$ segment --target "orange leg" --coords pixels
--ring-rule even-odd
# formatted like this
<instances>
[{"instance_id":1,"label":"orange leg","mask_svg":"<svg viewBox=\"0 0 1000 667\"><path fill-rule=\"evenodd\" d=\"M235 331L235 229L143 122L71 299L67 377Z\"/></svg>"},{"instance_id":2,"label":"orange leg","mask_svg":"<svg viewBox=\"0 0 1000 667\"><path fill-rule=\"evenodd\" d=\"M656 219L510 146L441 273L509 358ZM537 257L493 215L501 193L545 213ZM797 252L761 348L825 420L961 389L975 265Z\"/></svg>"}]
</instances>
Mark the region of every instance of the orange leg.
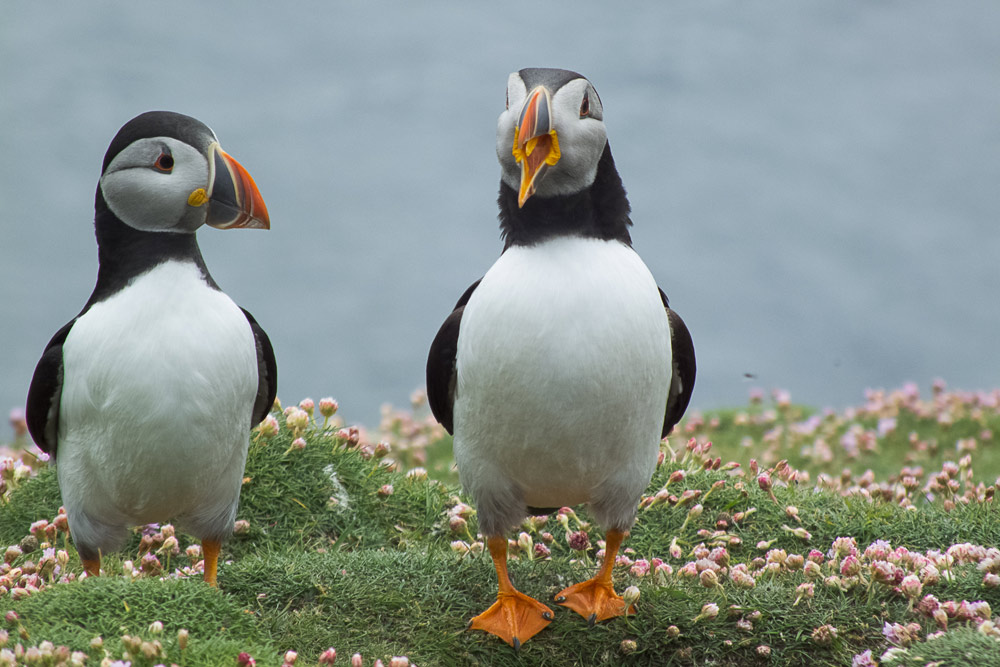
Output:
<instances>
[{"instance_id":1,"label":"orange leg","mask_svg":"<svg viewBox=\"0 0 1000 667\"><path fill-rule=\"evenodd\" d=\"M484 612L470 620L469 628L483 630L499 637L518 650L521 645L547 626L552 619L552 611L544 604L516 590L509 577L507 569L507 540L502 536L492 536L486 541L497 573L499 586L496 602Z\"/></svg>"},{"instance_id":2,"label":"orange leg","mask_svg":"<svg viewBox=\"0 0 1000 667\"><path fill-rule=\"evenodd\" d=\"M213 587L217 587L217 571L218 559L221 547L221 543L216 540L206 540L202 541L202 547L204 563L204 581Z\"/></svg>"},{"instance_id":3,"label":"orange leg","mask_svg":"<svg viewBox=\"0 0 1000 667\"><path fill-rule=\"evenodd\" d=\"M627 535L626 531L610 530L606 535L606 546L604 560L598 572L593 578L566 588L557 595L555 601L579 613L591 624L618 616L635 613L634 607L629 607L626 611L624 600L614 591L612 581L612 571L621 543Z\"/></svg>"},{"instance_id":4,"label":"orange leg","mask_svg":"<svg viewBox=\"0 0 1000 667\"><path fill-rule=\"evenodd\" d=\"M99 577L101 560L99 553L96 558L92 559L83 558L81 559L84 569L88 574L90 576Z\"/></svg>"}]
</instances>

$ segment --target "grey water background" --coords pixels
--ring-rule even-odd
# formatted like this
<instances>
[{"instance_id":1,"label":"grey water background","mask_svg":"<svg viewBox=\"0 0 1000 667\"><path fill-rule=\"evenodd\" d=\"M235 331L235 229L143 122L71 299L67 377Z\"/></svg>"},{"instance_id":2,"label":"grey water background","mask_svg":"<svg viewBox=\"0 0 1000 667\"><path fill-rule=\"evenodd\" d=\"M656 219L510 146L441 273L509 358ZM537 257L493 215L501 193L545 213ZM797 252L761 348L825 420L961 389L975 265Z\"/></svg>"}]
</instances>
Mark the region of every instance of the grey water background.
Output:
<instances>
[{"instance_id":1,"label":"grey water background","mask_svg":"<svg viewBox=\"0 0 1000 667\"><path fill-rule=\"evenodd\" d=\"M858 403L864 389L945 378L953 388L993 388L1000 379L996 350L1000 325L1000 3L955 1L599 2L500 3L392 2L203 3L185 0L166 3L6 3L0 13L0 346L0 409L21 407L36 360L49 337L82 307L96 280L93 197L106 144L125 121L146 109L172 109L203 119L255 178L270 210L271 232L201 230L199 241L215 279L268 330L277 352L283 401L336 396L347 419L375 425L382 402L405 405L412 390L422 386L426 349L457 297L492 264L500 250L495 201L499 177L493 142L508 72L531 65L573 68L592 79L603 99L610 141L632 203L635 246L690 327L699 357L694 408L742 405L750 387L787 388L794 400L822 407Z\"/></svg>"}]
</instances>

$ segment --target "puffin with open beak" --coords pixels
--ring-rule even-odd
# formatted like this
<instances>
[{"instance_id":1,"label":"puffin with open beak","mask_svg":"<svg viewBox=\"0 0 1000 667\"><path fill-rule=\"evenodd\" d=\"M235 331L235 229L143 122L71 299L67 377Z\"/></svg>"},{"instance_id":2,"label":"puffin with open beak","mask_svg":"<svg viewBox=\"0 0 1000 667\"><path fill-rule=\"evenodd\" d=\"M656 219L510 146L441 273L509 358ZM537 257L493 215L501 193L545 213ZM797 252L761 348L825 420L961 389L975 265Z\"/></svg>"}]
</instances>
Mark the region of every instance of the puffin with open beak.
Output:
<instances>
[{"instance_id":1,"label":"puffin with open beak","mask_svg":"<svg viewBox=\"0 0 1000 667\"><path fill-rule=\"evenodd\" d=\"M496 602L469 625L498 636L516 648L546 626L554 616L548 606L515 589L508 574L506 532L531 514L548 513L560 507L586 503L607 534L604 561L595 577L562 590L555 601L578 612L591 623L633 612L613 589L612 570L619 548L635 520L638 502L655 469L660 442L683 416L693 389L696 369L693 345L687 329L631 245L628 201L608 144L602 104L592 84L580 74L566 70L530 68L509 75L506 107L497 124L497 154L502 168L499 201L504 250L494 265L464 293L432 342L427 365L428 398L435 416L453 436L460 481L473 500L500 583Z\"/></svg>"},{"instance_id":2,"label":"puffin with open beak","mask_svg":"<svg viewBox=\"0 0 1000 667\"><path fill-rule=\"evenodd\" d=\"M53 456L70 531L87 573L99 575L102 554L119 547L130 526L172 520L203 541L204 581L215 586L220 543L233 531L251 429L268 415L276 394L276 361L269 338L254 318L223 293L210 274L195 238L202 224L222 229L270 227L267 209L249 172L221 148L213 131L194 117L156 110L137 116L120 129L107 150L96 195L95 220L99 265L96 287L81 312L52 337L37 365L27 396L26 421L37 446Z\"/></svg>"}]
</instances>

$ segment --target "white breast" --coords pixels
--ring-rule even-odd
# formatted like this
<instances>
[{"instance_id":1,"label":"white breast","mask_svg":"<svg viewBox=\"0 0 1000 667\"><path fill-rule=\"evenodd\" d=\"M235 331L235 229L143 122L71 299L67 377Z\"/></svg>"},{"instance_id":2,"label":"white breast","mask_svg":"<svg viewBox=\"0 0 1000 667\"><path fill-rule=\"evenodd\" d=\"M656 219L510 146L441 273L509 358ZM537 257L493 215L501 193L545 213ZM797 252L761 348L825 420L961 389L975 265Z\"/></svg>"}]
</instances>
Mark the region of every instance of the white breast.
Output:
<instances>
[{"instance_id":1,"label":"white breast","mask_svg":"<svg viewBox=\"0 0 1000 667\"><path fill-rule=\"evenodd\" d=\"M499 514L512 513L518 504L548 507L591 502L603 523L631 522L635 503L654 470L670 379L671 357L668 321L654 279L635 251L618 242L564 237L532 247L510 247L484 277L464 310L458 343L456 399L454 409L456 456L462 482L476 497L482 518L483 507L497 505Z\"/></svg>"},{"instance_id":2,"label":"white breast","mask_svg":"<svg viewBox=\"0 0 1000 667\"><path fill-rule=\"evenodd\" d=\"M248 320L228 296L208 286L193 262L167 262L136 278L129 287L93 307L74 324L64 344L64 386L61 400L57 465L64 501L73 524L72 506L108 523L138 524L188 515L195 524L209 520L206 515L224 513L230 503L235 511L246 455L252 408L257 387L256 348Z\"/></svg>"}]
</instances>

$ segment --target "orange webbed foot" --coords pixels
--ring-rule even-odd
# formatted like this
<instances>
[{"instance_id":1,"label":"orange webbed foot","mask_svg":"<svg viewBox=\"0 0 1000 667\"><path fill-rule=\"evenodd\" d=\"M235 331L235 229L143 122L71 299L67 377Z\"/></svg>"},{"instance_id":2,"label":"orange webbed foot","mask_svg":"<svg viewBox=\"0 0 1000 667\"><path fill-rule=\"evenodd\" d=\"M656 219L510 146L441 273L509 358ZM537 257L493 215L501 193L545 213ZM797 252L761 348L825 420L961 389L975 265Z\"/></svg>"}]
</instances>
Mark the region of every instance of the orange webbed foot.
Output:
<instances>
[{"instance_id":1,"label":"orange webbed foot","mask_svg":"<svg viewBox=\"0 0 1000 667\"><path fill-rule=\"evenodd\" d=\"M611 584L599 580L595 578L570 586L559 593L555 598L556 602L575 611L588 620L591 625L618 616L636 613L633 605L626 610L625 603L622 597L615 592Z\"/></svg>"},{"instance_id":2,"label":"orange webbed foot","mask_svg":"<svg viewBox=\"0 0 1000 667\"><path fill-rule=\"evenodd\" d=\"M518 591L499 592L497 601L483 613L470 620L469 629L483 630L501 638L517 650L521 645L543 629L550 623L553 617L552 611L544 604Z\"/></svg>"}]
</instances>

